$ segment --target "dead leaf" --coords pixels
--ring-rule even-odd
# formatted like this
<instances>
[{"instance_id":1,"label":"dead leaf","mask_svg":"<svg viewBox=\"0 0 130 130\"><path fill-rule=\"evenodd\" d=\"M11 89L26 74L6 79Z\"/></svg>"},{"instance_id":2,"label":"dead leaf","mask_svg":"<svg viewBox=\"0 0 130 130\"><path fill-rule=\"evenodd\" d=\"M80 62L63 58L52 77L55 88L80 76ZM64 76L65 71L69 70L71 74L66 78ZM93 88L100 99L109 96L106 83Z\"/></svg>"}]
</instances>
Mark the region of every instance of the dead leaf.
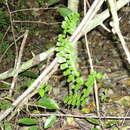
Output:
<instances>
[{"instance_id":1,"label":"dead leaf","mask_svg":"<svg viewBox=\"0 0 130 130\"><path fill-rule=\"evenodd\" d=\"M113 102L114 100L114 102L123 106L130 106L130 96L121 96L123 97L114 98Z\"/></svg>"}]
</instances>

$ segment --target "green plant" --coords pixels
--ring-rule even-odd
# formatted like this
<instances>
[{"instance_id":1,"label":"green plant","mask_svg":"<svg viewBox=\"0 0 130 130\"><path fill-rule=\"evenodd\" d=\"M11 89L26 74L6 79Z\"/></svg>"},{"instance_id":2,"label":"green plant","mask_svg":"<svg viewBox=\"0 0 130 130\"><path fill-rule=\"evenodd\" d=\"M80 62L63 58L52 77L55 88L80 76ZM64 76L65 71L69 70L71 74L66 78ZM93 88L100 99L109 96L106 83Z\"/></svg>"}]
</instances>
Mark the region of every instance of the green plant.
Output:
<instances>
[{"instance_id":1,"label":"green plant","mask_svg":"<svg viewBox=\"0 0 130 130\"><path fill-rule=\"evenodd\" d=\"M4 122L4 130L13 130L12 127L11 123L7 122Z\"/></svg>"},{"instance_id":2,"label":"green plant","mask_svg":"<svg viewBox=\"0 0 130 130\"><path fill-rule=\"evenodd\" d=\"M108 120L104 122L102 122L103 128L107 128L105 129L111 128L112 130L112 127L118 123L118 120ZM101 121L99 119L89 118L85 118L88 122L96 126L100 126L101 125ZM92 130L96 130L95 128L90 129ZM97 130L100 130L98 128Z\"/></svg>"},{"instance_id":3,"label":"green plant","mask_svg":"<svg viewBox=\"0 0 130 130\"><path fill-rule=\"evenodd\" d=\"M9 42L7 40L3 40L3 37L4 37L3 33L0 32L0 42L2 43L0 44L0 54L3 54L9 46ZM5 54L5 57L11 57L13 54L12 54L12 51L10 50L7 51L7 53ZM1 25L0 25L1 26ZM2 41L3 40L3 41Z\"/></svg>"},{"instance_id":4,"label":"green plant","mask_svg":"<svg viewBox=\"0 0 130 130\"><path fill-rule=\"evenodd\" d=\"M50 127L56 122L57 118L55 115L50 115L52 116L49 116L44 125L45 130L46 129Z\"/></svg>"},{"instance_id":5,"label":"green plant","mask_svg":"<svg viewBox=\"0 0 130 130\"><path fill-rule=\"evenodd\" d=\"M38 121L36 119L26 118L22 118L18 120L19 125L20 124L27 125L33 125L38 124Z\"/></svg>"},{"instance_id":6,"label":"green plant","mask_svg":"<svg viewBox=\"0 0 130 130\"><path fill-rule=\"evenodd\" d=\"M21 76L30 78L35 79L38 77L38 74L31 71L26 71L24 72L23 72L19 75Z\"/></svg>"},{"instance_id":7,"label":"green plant","mask_svg":"<svg viewBox=\"0 0 130 130\"><path fill-rule=\"evenodd\" d=\"M5 110L9 108L10 106L11 108L11 102L7 100L0 100L0 110Z\"/></svg>"},{"instance_id":8,"label":"green plant","mask_svg":"<svg viewBox=\"0 0 130 130\"><path fill-rule=\"evenodd\" d=\"M35 0L40 6L44 6L45 4L44 0Z\"/></svg>"},{"instance_id":9,"label":"green plant","mask_svg":"<svg viewBox=\"0 0 130 130\"><path fill-rule=\"evenodd\" d=\"M41 85L39 88L39 92L38 92L41 97L43 97L47 95L48 91L50 91L52 88L52 86L48 84L43 84L45 85Z\"/></svg>"},{"instance_id":10,"label":"green plant","mask_svg":"<svg viewBox=\"0 0 130 130\"><path fill-rule=\"evenodd\" d=\"M5 2L5 0L0 0L0 4L4 4Z\"/></svg>"},{"instance_id":11,"label":"green plant","mask_svg":"<svg viewBox=\"0 0 130 130\"><path fill-rule=\"evenodd\" d=\"M9 19L6 13L6 12L3 11L3 8L0 8L0 28L1 28L5 27L9 25Z\"/></svg>"},{"instance_id":12,"label":"green plant","mask_svg":"<svg viewBox=\"0 0 130 130\"><path fill-rule=\"evenodd\" d=\"M69 96L66 96L64 100L64 103L66 103L70 105L77 106L77 107L84 106L86 103L86 101L93 87L94 83L96 80L102 78L102 76L101 74L94 71L88 76L87 80L83 80L77 66L77 50L75 46L68 40L69 35L73 33L76 27L79 22L79 14L77 13L70 13L69 15L65 17L63 23L62 21L63 34L61 34L58 36L57 49L56 47L58 61L60 64L60 69L63 70L63 75L67 77L67 81L69 84L71 90Z\"/></svg>"},{"instance_id":13,"label":"green plant","mask_svg":"<svg viewBox=\"0 0 130 130\"><path fill-rule=\"evenodd\" d=\"M38 94L39 94L41 98L38 100L36 104L37 104L44 107L46 109L53 109L54 110L59 109L59 107L57 103L56 104L55 100L52 99L47 96L48 92L48 91L52 89L52 86L48 85L49 84L46 84L39 86L39 89Z\"/></svg>"},{"instance_id":14,"label":"green plant","mask_svg":"<svg viewBox=\"0 0 130 130\"><path fill-rule=\"evenodd\" d=\"M47 5L47 6L51 6L54 5L54 4L59 2L61 0L48 0Z\"/></svg>"},{"instance_id":15,"label":"green plant","mask_svg":"<svg viewBox=\"0 0 130 130\"><path fill-rule=\"evenodd\" d=\"M99 94L100 99L102 102L106 102L109 97L108 96L109 88L104 88L104 91L103 89L102 93Z\"/></svg>"},{"instance_id":16,"label":"green plant","mask_svg":"<svg viewBox=\"0 0 130 130\"><path fill-rule=\"evenodd\" d=\"M61 16L65 18L68 14L72 13L72 11L68 8L57 8L57 10L60 14Z\"/></svg>"},{"instance_id":17,"label":"green plant","mask_svg":"<svg viewBox=\"0 0 130 130\"><path fill-rule=\"evenodd\" d=\"M45 96L41 98L37 101L37 104L42 106L46 108L45 109L55 110L59 109L59 107L57 103L56 104L55 100L52 99Z\"/></svg>"}]
</instances>

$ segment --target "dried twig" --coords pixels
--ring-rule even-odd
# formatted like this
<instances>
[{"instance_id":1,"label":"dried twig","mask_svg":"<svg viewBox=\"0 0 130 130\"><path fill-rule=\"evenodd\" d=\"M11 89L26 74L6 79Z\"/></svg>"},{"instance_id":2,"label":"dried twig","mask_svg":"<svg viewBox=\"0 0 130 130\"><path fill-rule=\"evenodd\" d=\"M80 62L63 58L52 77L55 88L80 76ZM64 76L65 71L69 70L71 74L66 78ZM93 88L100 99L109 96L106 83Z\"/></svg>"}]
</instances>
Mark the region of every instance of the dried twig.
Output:
<instances>
[{"instance_id":1,"label":"dried twig","mask_svg":"<svg viewBox=\"0 0 130 130\"><path fill-rule=\"evenodd\" d=\"M39 88L40 90L41 84L42 84L46 83L57 69L58 68L58 64L56 65L55 65L53 69L42 79L41 83L37 86L33 92L28 94L26 97L27 98L24 98L16 108L14 113L10 115L12 116L8 117L8 120L11 120L14 115L15 117L15 115L17 112L18 109L20 111L24 105L28 106L28 100L37 93L38 93ZM31 86L30 85L30 87L31 87ZM26 91L27 91L27 90L26 89Z\"/></svg>"},{"instance_id":2,"label":"dried twig","mask_svg":"<svg viewBox=\"0 0 130 130\"><path fill-rule=\"evenodd\" d=\"M74 43L83 35L86 33L86 27L89 26L90 23L92 19L100 8L104 1L105 0L95 0L92 5L91 8L90 8L85 16L78 27L77 28L73 35L71 36L70 41L72 41Z\"/></svg>"},{"instance_id":3,"label":"dried twig","mask_svg":"<svg viewBox=\"0 0 130 130\"><path fill-rule=\"evenodd\" d=\"M93 65L90 51L87 39L87 35L85 32L85 39L87 52L89 59L89 63L91 68L91 72L95 71L94 70L94 69ZM100 116L99 104L98 93L97 84L95 80L94 84L94 88L95 98L97 111L97 115ZM95 5L100 1L93 1L96 2L92 4L94 5L92 5L94 9L94 13L92 15L93 17L91 17L90 21L91 20L97 12L99 9L99 8L101 5L103 1L102 0L100 5L95 7ZM88 16L86 14L86 5L85 7L86 3L84 2L85 3L84 6L84 15Z\"/></svg>"},{"instance_id":4,"label":"dried twig","mask_svg":"<svg viewBox=\"0 0 130 130\"><path fill-rule=\"evenodd\" d=\"M13 37L13 38L15 45L16 52L14 53L16 53L15 64L16 65L18 58L18 47L17 47L15 34L13 24L13 20L11 12L8 4L8 0L5 0L5 1L8 11L10 17L11 29Z\"/></svg>"},{"instance_id":5,"label":"dried twig","mask_svg":"<svg viewBox=\"0 0 130 130\"><path fill-rule=\"evenodd\" d=\"M108 18L109 18L110 14L109 10L107 8L106 10L99 14L94 17L93 20L92 19L87 27L86 25L85 31L86 33L89 32L96 27L100 25L102 25L103 22ZM130 2L130 0L118 0L116 4L117 8L117 10L118 10L123 7L129 2Z\"/></svg>"},{"instance_id":6,"label":"dried twig","mask_svg":"<svg viewBox=\"0 0 130 130\"><path fill-rule=\"evenodd\" d=\"M87 5L89 9L91 6L89 1L88 0L84 0L87 2L85 2Z\"/></svg>"},{"instance_id":7,"label":"dried twig","mask_svg":"<svg viewBox=\"0 0 130 130\"><path fill-rule=\"evenodd\" d=\"M130 117L125 117L121 116L123 117L113 116L95 116L91 114L86 114L83 116L76 115L66 114L30 114L30 116L35 117L47 117L53 115L54 115L58 117L67 117L80 118L84 118L82 119L87 118L91 118L100 119L104 119L117 120L125 120L123 119L128 120L130 120Z\"/></svg>"},{"instance_id":8,"label":"dried twig","mask_svg":"<svg viewBox=\"0 0 130 130\"><path fill-rule=\"evenodd\" d=\"M37 55L31 59L21 65L19 69L19 73L20 73L38 64L42 61L43 61L49 57L51 54L52 56L53 51L54 53L55 48L52 48L48 50L48 51L40 53L41 54ZM2 80L12 77L16 71L15 67L14 69L11 69L5 72L0 74L0 80Z\"/></svg>"},{"instance_id":9,"label":"dried twig","mask_svg":"<svg viewBox=\"0 0 130 130\"><path fill-rule=\"evenodd\" d=\"M127 59L130 65L130 52L124 39L121 32L119 25L119 19L117 13L117 6L116 2L117 4L116 0L108 0L110 8L111 14L112 14L113 22L113 28L114 30L117 34L121 42L123 48L127 57Z\"/></svg>"},{"instance_id":10,"label":"dried twig","mask_svg":"<svg viewBox=\"0 0 130 130\"><path fill-rule=\"evenodd\" d=\"M5 81L0 81L0 82L9 86L11 86L11 83L9 83Z\"/></svg>"},{"instance_id":11,"label":"dried twig","mask_svg":"<svg viewBox=\"0 0 130 130\"><path fill-rule=\"evenodd\" d=\"M6 36L10 28L10 26L9 26L6 31L1 41L2 44L4 40L4 39Z\"/></svg>"},{"instance_id":12,"label":"dried twig","mask_svg":"<svg viewBox=\"0 0 130 130\"><path fill-rule=\"evenodd\" d=\"M12 42L4 52L0 58L0 63L7 52L8 50L8 49L14 45L14 42ZM22 35L20 36L16 39L16 42L21 39L24 35Z\"/></svg>"},{"instance_id":13,"label":"dried twig","mask_svg":"<svg viewBox=\"0 0 130 130\"><path fill-rule=\"evenodd\" d=\"M11 107L6 110L5 111L0 113L0 121L7 117L11 112L12 110L13 112L13 109L21 103L30 93L34 91L37 87L38 86L42 83L43 80L47 75L57 64L57 59L53 60L52 62L41 74L34 82L35 83L31 83L33 84L21 95L12 103Z\"/></svg>"},{"instance_id":14,"label":"dried twig","mask_svg":"<svg viewBox=\"0 0 130 130\"><path fill-rule=\"evenodd\" d=\"M25 21L13 20L14 23L31 23L40 24L51 25L60 24L61 22L50 23L39 21L31 21L27 20Z\"/></svg>"},{"instance_id":15,"label":"dried twig","mask_svg":"<svg viewBox=\"0 0 130 130\"><path fill-rule=\"evenodd\" d=\"M130 113L130 107L125 115L125 117L128 117L129 111ZM124 124L126 119L124 118L124 120L122 120L121 125L122 127Z\"/></svg>"},{"instance_id":16,"label":"dried twig","mask_svg":"<svg viewBox=\"0 0 130 130\"><path fill-rule=\"evenodd\" d=\"M17 82L17 77L18 75L21 62L21 60L23 53L24 48L28 34L28 30L27 29L24 35L24 36L20 49L19 53L18 58L15 69L16 69L15 73L13 77L12 83L10 88L9 95L12 96L12 93L15 86L16 80Z\"/></svg>"},{"instance_id":17,"label":"dried twig","mask_svg":"<svg viewBox=\"0 0 130 130\"><path fill-rule=\"evenodd\" d=\"M100 111L99 104L98 93L98 89L96 81L94 83L94 88L95 98L97 111L97 115L100 116ZM91 74L94 70L93 64L90 51L87 39L87 35L85 33L85 39L87 51L89 59L90 69L91 67Z\"/></svg>"},{"instance_id":18,"label":"dried twig","mask_svg":"<svg viewBox=\"0 0 130 130\"><path fill-rule=\"evenodd\" d=\"M52 8L48 7L50 8L30 8L17 10L11 12L12 14L15 13L27 11L32 11L35 10L33 11L46 10L54 10L58 8L59 7Z\"/></svg>"}]
</instances>

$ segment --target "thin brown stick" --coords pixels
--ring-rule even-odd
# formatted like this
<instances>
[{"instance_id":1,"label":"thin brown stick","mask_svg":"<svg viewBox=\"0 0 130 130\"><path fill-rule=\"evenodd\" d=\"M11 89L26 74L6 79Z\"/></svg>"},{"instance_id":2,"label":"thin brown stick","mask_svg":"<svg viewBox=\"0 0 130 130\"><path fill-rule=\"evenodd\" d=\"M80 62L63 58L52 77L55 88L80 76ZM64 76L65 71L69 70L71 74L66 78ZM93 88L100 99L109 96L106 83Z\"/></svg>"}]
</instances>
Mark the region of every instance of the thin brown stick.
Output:
<instances>
[{"instance_id":1,"label":"thin brown stick","mask_svg":"<svg viewBox=\"0 0 130 130\"><path fill-rule=\"evenodd\" d=\"M122 120L121 125L122 127L124 124L126 119L124 117L124 120ZM125 117L127 117L130 111L130 109L128 109L127 114L126 112Z\"/></svg>"},{"instance_id":2,"label":"thin brown stick","mask_svg":"<svg viewBox=\"0 0 130 130\"><path fill-rule=\"evenodd\" d=\"M16 65L18 57L18 48L16 43L16 39L14 31L13 23L13 19L12 16L11 11L8 4L8 0L5 0L5 1L8 11L10 17L11 29L13 37L13 38L15 45L16 52L14 53L16 53L15 64Z\"/></svg>"},{"instance_id":3,"label":"thin brown stick","mask_svg":"<svg viewBox=\"0 0 130 130\"><path fill-rule=\"evenodd\" d=\"M89 9L91 7L90 2L87 0L86 1L86 3Z\"/></svg>"},{"instance_id":4,"label":"thin brown stick","mask_svg":"<svg viewBox=\"0 0 130 130\"><path fill-rule=\"evenodd\" d=\"M95 0L92 5L90 9L89 9L87 13L83 19L80 24L77 28L73 35L71 36L70 41L73 41L74 44L82 35L84 35L85 32L86 34L85 30L87 26L89 26L90 21L91 21L97 12L100 8L104 1L105 0Z\"/></svg>"},{"instance_id":5,"label":"thin brown stick","mask_svg":"<svg viewBox=\"0 0 130 130\"><path fill-rule=\"evenodd\" d=\"M91 74L94 70L93 64L90 51L89 46L87 39L87 35L85 32L85 40L87 52L89 58L89 62L91 70ZM99 104L98 93L97 84L95 80L94 84L94 88L95 98L97 113L97 115L100 116L100 111ZM84 15L86 15L86 0L84 0ZM99 8L95 8L96 12L95 10L95 14L97 12ZM96 3L95 2L95 4L96 4ZM94 17L94 14L93 15ZM91 20L91 19L90 18L90 20Z\"/></svg>"},{"instance_id":6,"label":"thin brown stick","mask_svg":"<svg viewBox=\"0 0 130 130\"><path fill-rule=\"evenodd\" d=\"M130 52L124 39L121 32L119 25L119 20L117 12L117 4L116 0L108 0L109 6L110 6L110 10L112 15L113 21L113 28L114 30L117 34L121 42L121 44L127 57L127 59L130 65Z\"/></svg>"},{"instance_id":7,"label":"thin brown stick","mask_svg":"<svg viewBox=\"0 0 130 130\"><path fill-rule=\"evenodd\" d=\"M24 9L16 10L11 12L12 14L15 13L27 11L32 11L33 10L37 11L42 10L54 10L58 8L59 7L54 7L56 8L34 8Z\"/></svg>"},{"instance_id":8,"label":"thin brown stick","mask_svg":"<svg viewBox=\"0 0 130 130\"><path fill-rule=\"evenodd\" d=\"M10 26L9 26L6 31L1 41L2 44L3 42L3 41L7 34L10 28Z\"/></svg>"},{"instance_id":9,"label":"thin brown stick","mask_svg":"<svg viewBox=\"0 0 130 130\"><path fill-rule=\"evenodd\" d=\"M58 117L67 117L80 118L84 118L82 119L86 118L90 118L101 119L105 119L118 120L125 120L123 119L128 120L130 120L130 117L125 117L121 116L123 117L113 116L95 116L91 114L86 114L83 116L76 115L66 114L30 114L30 116L35 117L47 117L51 115L54 115Z\"/></svg>"},{"instance_id":10,"label":"thin brown stick","mask_svg":"<svg viewBox=\"0 0 130 130\"><path fill-rule=\"evenodd\" d=\"M4 130L3 126L0 126L1 130Z\"/></svg>"},{"instance_id":11,"label":"thin brown stick","mask_svg":"<svg viewBox=\"0 0 130 130\"><path fill-rule=\"evenodd\" d=\"M0 58L0 63L7 52L8 50L8 49L14 45L14 42L12 42L4 52ZM16 42L21 39L24 35L22 35L20 36L16 39Z\"/></svg>"},{"instance_id":12,"label":"thin brown stick","mask_svg":"<svg viewBox=\"0 0 130 130\"><path fill-rule=\"evenodd\" d=\"M9 83L5 81L0 81L0 82L9 86L11 86L11 83Z\"/></svg>"},{"instance_id":13,"label":"thin brown stick","mask_svg":"<svg viewBox=\"0 0 130 130\"><path fill-rule=\"evenodd\" d=\"M14 23L29 23L40 24L51 25L60 24L62 22L50 23L39 21L29 21L27 20L25 21L13 20Z\"/></svg>"},{"instance_id":14,"label":"thin brown stick","mask_svg":"<svg viewBox=\"0 0 130 130\"><path fill-rule=\"evenodd\" d=\"M12 93L14 89L17 79L17 77L18 75L21 62L21 60L23 53L24 48L28 34L28 30L27 29L24 35L24 36L20 49L18 58L16 66L16 71L13 78L12 83L10 88L9 95L12 96Z\"/></svg>"},{"instance_id":15,"label":"thin brown stick","mask_svg":"<svg viewBox=\"0 0 130 130\"><path fill-rule=\"evenodd\" d=\"M94 83L94 89L95 99L97 112L97 115L100 116L100 111L99 104L98 93L98 89L96 81ZM93 64L90 51L88 43L86 33L85 35L85 39L87 51L89 59L90 69L91 67L91 74L94 70Z\"/></svg>"}]
</instances>

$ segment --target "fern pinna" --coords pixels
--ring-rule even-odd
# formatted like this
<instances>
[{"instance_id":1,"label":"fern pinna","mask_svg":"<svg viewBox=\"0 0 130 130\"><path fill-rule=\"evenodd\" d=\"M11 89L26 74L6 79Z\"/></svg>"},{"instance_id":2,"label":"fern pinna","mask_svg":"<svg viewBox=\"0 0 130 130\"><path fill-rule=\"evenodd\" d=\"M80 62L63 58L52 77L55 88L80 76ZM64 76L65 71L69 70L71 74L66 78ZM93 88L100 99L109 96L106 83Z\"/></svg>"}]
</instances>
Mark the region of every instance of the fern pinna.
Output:
<instances>
[{"instance_id":1,"label":"fern pinna","mask_svg":"<svg viewBox=\"0 0 130 130\"><path fill-rule=\"evenodd\" d=\"M60 34L58 37L57 47L56 48L58 61L60 64L60 69L63 70L63 75L67 77L67 81L69 84L70 90L70 94L64 98L64 103L74 106L78 107L83 106L86 104L86 101L91 91L96 78L101 78L101 75L95 72L88 76L87 80L83 80L80 73L79 72L77 66L77 60L76 62L77 55L77 51L73 44L68 39L70 34L73 34L74 31L79 22L79 18L80 18L78 13L72 13L65 17L65 18L63 22L62 21L63 34Z\"/></svg>"}]
</instances>

